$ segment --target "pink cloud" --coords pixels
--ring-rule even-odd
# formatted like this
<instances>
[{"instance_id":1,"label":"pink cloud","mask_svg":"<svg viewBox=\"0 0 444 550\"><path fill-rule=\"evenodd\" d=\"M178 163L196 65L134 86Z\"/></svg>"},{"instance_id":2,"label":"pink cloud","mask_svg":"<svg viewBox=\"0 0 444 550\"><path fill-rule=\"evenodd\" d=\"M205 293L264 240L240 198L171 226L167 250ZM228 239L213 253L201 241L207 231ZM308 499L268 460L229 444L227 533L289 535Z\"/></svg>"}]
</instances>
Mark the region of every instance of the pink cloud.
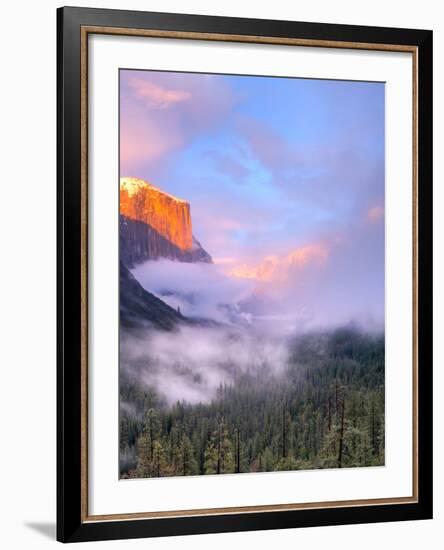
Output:
<instances>
[{"instance_id":1,"label":"pink cloud","mask_svg":"<svg viewBox=\"0 0 444 550\"><path fill-rule=\"evenodd\" d=\"M160 171L165 170L168 165L167 156L178 151L185 145L189 145L195 137L209 130L227 119L237 98L233 94L231 88L213 76L188 73L165 73L149 71L129 71L121 71L120 134L121 162L121 176L133 176L151 179Z\"/></svg>"},{"instance_id":2,"label":"pink cloud","mask_svg":"<svg viewBox=\"0 0 444 550\"><path fill-rule=\"evenodd\" d=\"M138 109L128 108L125 112L125 117L121 116L120 139L120 150L121 176L141 176L138 172L138 166L141 160L145 163L153 162L160 158L168 152L177 148L183 143L180 133L174 131L174 127L170 124L161 125L155 120L147 118L144 125L140 125L140 113Z\"/></svg>"},{"instance_id":3,"label":"pink cloud","mask_svg":"<svg viewBox=\"0 0 444 550\"><path fill-rule=\"evenodd\" d=\"M383 218L384 214L384 207L379 205L380 206L375 206L370 208L367 213L367 219L371 222L376 222Z\"/></svg>"},{"instance_id":4,"label":"pink cloud","mask_svg":"<svg viewBox=\"0 0 444 550\"><path fill-rule=\"evenodd\" d=\"M314 243L296 249L284 256L278 256L274 255L265 257L261 263L255 266L242 265L231 270L229 274L234 277L244 279L255 279L262 282L283 282L287 280L290 274L302 269L309 265L320 267L325 264L329 256L329 249L324 243Z\"/></svg>"},{"instance_id":5,"label":"pink cloud","mask_svg":"<svg viewBox=\"0 0 444 550\"><path fill-rule=\"evenodd\" d=\"M134 78L129 81L129 84L136 96L140 99L147 101L148 105L152 107L156 107L160 109L165 109L172 105L190 100L192 96L190 92L188 91L177 89L170 89L140 78Z\"/></svg>"}]
</instances>

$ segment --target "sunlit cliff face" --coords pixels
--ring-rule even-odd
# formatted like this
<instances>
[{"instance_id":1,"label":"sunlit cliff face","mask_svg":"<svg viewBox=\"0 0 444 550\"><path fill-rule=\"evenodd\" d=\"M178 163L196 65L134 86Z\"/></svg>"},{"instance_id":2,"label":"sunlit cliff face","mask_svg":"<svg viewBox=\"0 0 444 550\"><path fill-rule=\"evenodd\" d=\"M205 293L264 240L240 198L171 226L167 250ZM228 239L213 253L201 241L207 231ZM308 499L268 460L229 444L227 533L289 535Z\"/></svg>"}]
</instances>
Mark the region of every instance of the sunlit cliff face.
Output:
<instances>
[{"instance_id":1,"label":"sunlit cliff face","mask_svg":"<svg viewBox=\"0 0 444 550\"><path fill-rule=\"evenodd\" d=\"M123 177L120 181L120 214L130 219L148 224L157 232L183 251L188 251L192 249L192 228L190 206L188 202L168 194L139 178Z\"/></svg>"}]
</instances>

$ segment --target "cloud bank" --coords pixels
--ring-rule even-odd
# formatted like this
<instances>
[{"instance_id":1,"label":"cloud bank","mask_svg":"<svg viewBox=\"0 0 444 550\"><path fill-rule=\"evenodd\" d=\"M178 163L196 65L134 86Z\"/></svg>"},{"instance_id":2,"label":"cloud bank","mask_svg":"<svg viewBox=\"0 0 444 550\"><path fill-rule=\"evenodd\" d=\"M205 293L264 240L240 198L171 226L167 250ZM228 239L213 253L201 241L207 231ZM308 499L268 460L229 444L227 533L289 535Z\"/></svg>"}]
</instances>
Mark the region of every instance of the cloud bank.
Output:
<instances>
[{"instance_id":1,"label":"cloud bank","mask_svg":"<svg viewBox=\"0 0 444 550\"><path fill-rule=\"evenodd\" d=\"M250 295L254 288L254 282L230 277L225 274L221 266L203 263L185 263L163 259L161 260L144 262L132 270L133 274L143 287L156 295L171 306L175 308L179 307L183 315L189 317L211 319L223 323L231 323L230 318L239 311L237 304Z\"/></svg>"},{"instance_id":2,"label":"cloud bank","mask_svg":"<svg viewBox=\"0 0 444 550\"><path fill-rule=\"evenodd\" d=\"M165 260L146 262L136 267L132 272L144 288L153 293L188 317L210 319L230 325L243 324L261 326L270 333L289 335L308 330L332 328L353 322L368 330L381 330L384 326L384 247L380 245L384 238L384 224L381 218L376 220L365 218L353 226L349 232L336 234L291 250L287 254L266 256L259 264L245 264L235 265L230 261L217 264L194 264Z\"/></svg>"}]
</instances>

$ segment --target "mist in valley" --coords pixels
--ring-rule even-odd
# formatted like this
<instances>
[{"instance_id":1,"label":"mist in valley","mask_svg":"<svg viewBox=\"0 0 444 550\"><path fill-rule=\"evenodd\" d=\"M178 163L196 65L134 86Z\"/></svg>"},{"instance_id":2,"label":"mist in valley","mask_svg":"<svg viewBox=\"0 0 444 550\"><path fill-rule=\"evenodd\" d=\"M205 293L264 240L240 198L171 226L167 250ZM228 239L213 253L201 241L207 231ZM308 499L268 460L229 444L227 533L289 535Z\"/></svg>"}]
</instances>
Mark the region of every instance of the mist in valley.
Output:
<instances>
[{"instance_id":1,"label":"mist in valley","mask_svg":"<svg viewBox=\"0 0 444 550\"><path fill-rule=\"evenodd\" d=\"M121 331L121 377L143 388L154 390L163 406L171 407L180 402L192 404L209 403L216 398L219 388L234 385L243 376L266 386L285 379L290 369L294 380L299 364L298 357L301 342L310 342L311 352L315 358L327 355L327 340L340 329L353 336L357 335L372 341L376 338L383 338L384 322L382 314L383 293L379 284L368 285L368 292L373 294L372 300L361 292L363 278L374 279L374 275L363 262L359 262L360 274L350 267L352 257L357 255L357 248L340 242L329 246L321 267L317 256L293 264L276 258L273 276L266 279L235 277L224 265L182 262L165 259L143 262L131 270L133 274L143 287L191 321L190 325L178 324L172 332L159 330L154 327L136 331ZM342 280L338 275L342 271L350 274ZM124 410L122 414L134 415L136 411ZM353 283L350 278L362 277Z\"/></svg>"},{"instance_id":2,"label":"mist in valley","mask_svg":"<svg viewBox=\"0 0 444 550\"><path fill-rule=\"evenodd\" d=\"M120 341L120 412L121 432L120 466L122 477L147 477L379 465L384 463L384 344L383 321L368 315L354 316L348 310L346 323L318 310L295 309L293 314L287 314L302 295L295 292L295 282L280 286L277 295L273 283L228 276L218 265L187 264L166 260L143 263L132 271L142 286L179 312L184 319L171 330L159 330L153 326L135 330L122 329ZM310 280L309 265L298 269L298 283ZM314 296L307 293L305 298L316 304Z\"/></svg>"}]
</instances>

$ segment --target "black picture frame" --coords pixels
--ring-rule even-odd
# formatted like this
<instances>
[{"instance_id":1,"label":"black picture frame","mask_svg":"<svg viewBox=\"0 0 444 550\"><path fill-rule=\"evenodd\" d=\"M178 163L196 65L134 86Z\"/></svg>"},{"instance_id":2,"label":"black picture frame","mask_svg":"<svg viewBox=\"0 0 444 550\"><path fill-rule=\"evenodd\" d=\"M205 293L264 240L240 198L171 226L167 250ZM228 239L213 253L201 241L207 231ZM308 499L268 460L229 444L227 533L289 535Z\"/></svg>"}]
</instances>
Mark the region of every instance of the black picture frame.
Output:
<instances>
[{"instance_id":1,"label":"black picture frame","mask_svg":"<svg viewBox=\"0 0 444 550\"><path fill-rule=\"evenodd\" d=\"M432 518L432 31L298 22L84 8L65 7L57 9L57 136L58 221L57 226L58 329L57 412L57 540L68 542L256 530L425 519ZM81 365L83 348L81 322L82 312L81 251L82 215L81 164L82 158L81 135L81 29L85 26L168 31L301 39L305 40L413 46L417 52L417 176L418 186L417 209L417 332L418 366L417 391L417 422L418 490L416 502L290 510L238 513L108 521L87 521L82 512L82 485L85 481L82 471L82 406Z\"/></svg>"}]
</instances>

